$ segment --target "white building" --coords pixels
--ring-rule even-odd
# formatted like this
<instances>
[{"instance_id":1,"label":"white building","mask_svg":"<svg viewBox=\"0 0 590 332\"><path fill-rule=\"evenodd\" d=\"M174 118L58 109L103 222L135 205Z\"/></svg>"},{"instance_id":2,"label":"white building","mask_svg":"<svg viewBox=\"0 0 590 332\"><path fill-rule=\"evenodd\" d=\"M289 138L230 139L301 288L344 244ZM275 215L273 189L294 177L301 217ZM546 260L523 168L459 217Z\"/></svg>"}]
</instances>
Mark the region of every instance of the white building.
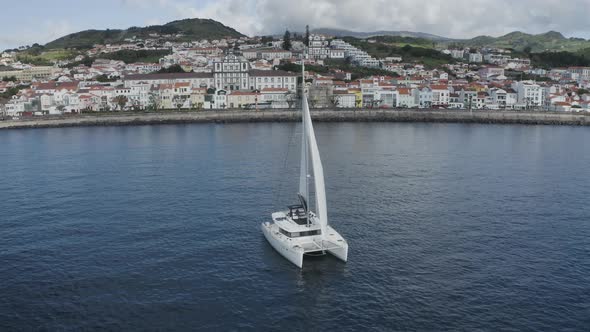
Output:
<instances>
[{"instance_id":1,"label":"white building","mask_svg":"<svg viewBox=\"0 0 590 332\"><path fill-rule=\"evenodd\" d=\"M534 107L539 107L543 105L543 91L539 85L531 81L523 81L514 83L512 87L517 93L518 99L517 101L520 106L524 106L525 108Z\"/></svg>"},{"instance_id":2,"label":"white building","mask_svg":"<svg viewBox=\"0 0 590 332\"><path fill-rule=\"evenodd\" d=\"M570 67L569 69L568 67L568 72L572 74L577 74L580 79L585 80L589 80L590 78L590 67Z\"/></svg>"},{"instance_id":3,"label":"white building","mask_svg":"<svg viewBox=\"0 0 590 332\"><path fill-rule=\"evenodd\" d=\"M355 108L356 106L356 94L348 92L349 91L335 91L333 92L334 104L339 108Z\"/></svg>"},{"instance_id":4,"label":"white building","mask_svg":"<svg viewBox=\"0 0 590 332\"><path fill-rule=\"evenodd\" d=\"M342 49L330 49L329 52L329 58L334 59L344 59L345 57L345 51Z\"/></svg>"},{"instance_id":5,"label":"white building","mask_svg":"<svg viewBox=\"0 0 590 332\"><path fill-rule=\"evenodd\" d=\"M298 75L296 74L278 70L249 70L249 89L252 90L273 89L274 88L287 89L290 91L295 92L297 89L297 79Z\"/></svg>"},{"instance_id":6,"label":"white building","mask_svg":"<svg viewBox=\"0 0 590 332\"><path fill-rule=\"evenodd\" d=\"M481 53L477 52L475 53L469 53L468 60L471 63L482 63L483 61L483 56Z\"/></svg>"},{"instance_id":7,"label":"white building","mask_svg":"<svg viewBox=\"0 0 590 332\"><path fill-rule=\"evenodd\" d=\"M418 89L404 88L399 88L397 98L396 107L410 108L414 108L419 106L419 101Z\"/></svg>"},{"instance_id":8,"label":"white building","mask_svg":"<svg viewBox=\"0 0 590 332\"><path fill-rule=\"evenodd\" d=\"M250 69L249 61L243 57L232 54L229 54L223 58L222 61L214 62L213 72L215 88L232 91L233 90L243 90L248 89L248 73Z\"/></svg>"},{"instance_id":9,"label":"white building","mask_svg":"<svg viewBox=\"0 0 590 332\"><path fill-rule=\"evenodd\" d=\"M420 89L419 90L419 107L422 108L430 108L432 105L433 97L433 93L430 87L424 87Z\"/></svg>"},{"instance_id":10,"label":"white building","mask_svg":"<svg viewBox=\"0 0 590 332\"><path fill-rule=\"evenodd\" d=\"M478 71L478 75L479 75L481 79L485 79L485 80L489 79L493 77L504 76L505 72L504 68L498 67L489 66L482 68Z\"/></svg>"},{"instance_id":11,"label":"white building","mask_svg":"<svg viewBox=\"0 0 590 332\"><path fill-rule=\"evenodd\" d=\"M460 49L462 50L451 50L450 53L451 57L453 57L455 59L463 59L464 57L464 50Z\"/></svg>"},{"instance_id":12,"label":"white building","mask_svg":"<svg viewBox=\"0 0 590 332\"><path fill-rule=\"evenodd\" d=\"M449 105L450 92L448 86L444 85L434 85L430 86L432 93L432 106L443 106L445 107Z\"/></svg>"},{"instance_id":13,"label":"white building","mask_svg":"<svg viewBox=\"0 0 590 332\"><path fill-rule=\"evenodd\" d=\"M309 38L309 56L315 59L324 59L328 58L330 53L330 49L328 48L329 44L325 36L316 34L311 34Z\"/></svg>"}]
</instances>

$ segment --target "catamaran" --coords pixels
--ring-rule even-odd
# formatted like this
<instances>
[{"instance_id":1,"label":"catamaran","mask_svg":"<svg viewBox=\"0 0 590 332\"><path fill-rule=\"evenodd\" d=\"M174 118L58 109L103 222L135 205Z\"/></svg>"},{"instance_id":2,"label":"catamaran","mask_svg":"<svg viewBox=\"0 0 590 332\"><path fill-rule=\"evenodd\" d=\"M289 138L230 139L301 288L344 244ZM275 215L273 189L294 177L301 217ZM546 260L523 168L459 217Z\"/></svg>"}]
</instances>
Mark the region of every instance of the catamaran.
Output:
<instances>
[{"instance_id":1,"label":"catamaran","mask_svg":"<svg viewBox=\"0 0 590 332\"><path fill-rule=\"evenodd\" d=\"M295 265L302 269L304 255L322 255L328 252L346 263L348 254L348 245L345 239L328 224L328 218L323 167L321 161L307 99L305 88L302 88L302 134L299 191L298 195L299 204L288 206L288 210L272 213L272 221L263 222L261 227L264 235L274 249ZM310 163L313 174L316 213L310 210L308 203L310 195L309 183L311 175L309 171Z\"/></svg>"}]
</instances>

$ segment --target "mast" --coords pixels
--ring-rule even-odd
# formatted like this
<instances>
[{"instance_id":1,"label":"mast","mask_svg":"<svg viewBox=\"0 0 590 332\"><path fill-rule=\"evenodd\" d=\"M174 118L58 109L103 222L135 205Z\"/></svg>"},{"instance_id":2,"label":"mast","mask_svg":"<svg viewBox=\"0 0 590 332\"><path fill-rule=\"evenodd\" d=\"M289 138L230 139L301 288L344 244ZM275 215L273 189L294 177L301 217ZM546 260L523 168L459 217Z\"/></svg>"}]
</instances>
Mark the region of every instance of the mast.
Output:
<instances>
[{"instance_id":1,"label":"mast","mask_svg":"<svg viewBox=\"0 0 590 332\"><path fill-rule=\"evenodd\" d=\"M309 153L307 136L307 132L304 114L302 109L302 123L301 121L302 133L300 171L299 195L303 198L304 202L302 202L304 206L308 222L308 227L310 223L308 214L309 210L309 164L308 159ZM303 82L305 82L305 74L304 61L302 61L302 72ZM305 99L305 90L302 84L302 98Z\"/></svg>"}]
</instances>

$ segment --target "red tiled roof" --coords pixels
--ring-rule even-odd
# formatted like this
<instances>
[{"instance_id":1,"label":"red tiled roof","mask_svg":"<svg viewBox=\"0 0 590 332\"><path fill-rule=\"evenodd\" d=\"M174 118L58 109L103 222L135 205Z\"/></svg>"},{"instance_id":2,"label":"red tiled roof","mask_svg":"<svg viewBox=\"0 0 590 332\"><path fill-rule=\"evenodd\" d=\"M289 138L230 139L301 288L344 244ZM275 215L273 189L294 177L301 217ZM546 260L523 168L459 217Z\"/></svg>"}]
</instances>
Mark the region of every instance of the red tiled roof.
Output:
<instances>
[{"instance_id":1,"label":"red tiled roof","mask_svg":"<svg viewBox=\"0 0 590 332\"><path fill-rule=\"evenodd\" d=\"M232 91L230 95L236 95L240 96L241 95L245 96L250 95L259 95L259 93L247 91Z\"/></svg>"},{"instance_id":2,"label":"red tiled roof","mask_svg":"<svg viewBox=\"0 0 590 332\"><path fill-rule=\"evenodd\" d=\"M399 88L398 90L399 94L408 95L412 94L411 93L409 88Z\"/></svg>"},{"instance_id":3,"label":"red tiled roof","mask_svg":"<svg viewBox=\"0 0 590 332\"><path fill-rule=\"evenodd\" d=\"M287 92L288 90L289 89L281 88L265 88L260 91L262 92Z\"/></svg>"}]
</instances>

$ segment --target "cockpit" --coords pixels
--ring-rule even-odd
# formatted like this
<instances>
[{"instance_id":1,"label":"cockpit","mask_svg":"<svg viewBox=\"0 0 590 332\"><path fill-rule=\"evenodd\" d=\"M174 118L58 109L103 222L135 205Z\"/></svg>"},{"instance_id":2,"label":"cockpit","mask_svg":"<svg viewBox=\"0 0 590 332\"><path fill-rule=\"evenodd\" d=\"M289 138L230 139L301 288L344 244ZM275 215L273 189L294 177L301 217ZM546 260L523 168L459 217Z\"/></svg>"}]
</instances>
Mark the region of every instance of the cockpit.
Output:
<instances>
[{"instance_id":1,"label":"cockpit","mask_svg":"<svg viewBox=\"0 0 590 332\"><path fill-rule=\"evenodd\" d=\"M292 205L288 207L289 211L288 216L295 222L299 225L307 225L308 223L308 215L306 210L304 206L302 205Z\"/></svg>"}]
</instances>

